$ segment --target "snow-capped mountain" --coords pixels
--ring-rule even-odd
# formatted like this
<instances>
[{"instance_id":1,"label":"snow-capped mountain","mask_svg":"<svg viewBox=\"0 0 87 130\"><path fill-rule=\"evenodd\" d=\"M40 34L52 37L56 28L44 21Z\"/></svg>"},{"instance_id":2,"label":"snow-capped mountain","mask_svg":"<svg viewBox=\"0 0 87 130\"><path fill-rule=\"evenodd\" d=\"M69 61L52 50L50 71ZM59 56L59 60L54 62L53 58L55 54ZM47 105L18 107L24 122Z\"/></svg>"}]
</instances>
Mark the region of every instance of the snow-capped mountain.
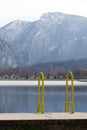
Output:
<instances>
[{"instance_id":1,"label":"snow-capped mountain","mask_svg":"<svg viewBox=\"0 0 87 130\"><path fill-rule=\"evenodd\" d=\"M23 31L28 27L29 23L30 22L15 20L17 21L14 21L8 24L0 29L0 35L5 41L9 41L12 42L18 37L23 33L21 32L25 32Z\"/></svg>"},{"instance_id":2,"label":"snow-capped mountain","mask_svg":"<svg viewBox=\"0 0 87 130\"><path fill-rule=\"evenodd\" d=\"M1 66L3 65L17 66L23 66L30 65L38 63L63 60L76 59L80 59L87 58L87 18L79 16L74 15L70 15L56 12L54 13L47 13L42 15L40 19L34 22L18 21L20 20L14 21L1 28L0 29L0 55L1 53L0 60L2 61ZM1 47L4 46L3 48Z\"/></svg>"}]
</instances>

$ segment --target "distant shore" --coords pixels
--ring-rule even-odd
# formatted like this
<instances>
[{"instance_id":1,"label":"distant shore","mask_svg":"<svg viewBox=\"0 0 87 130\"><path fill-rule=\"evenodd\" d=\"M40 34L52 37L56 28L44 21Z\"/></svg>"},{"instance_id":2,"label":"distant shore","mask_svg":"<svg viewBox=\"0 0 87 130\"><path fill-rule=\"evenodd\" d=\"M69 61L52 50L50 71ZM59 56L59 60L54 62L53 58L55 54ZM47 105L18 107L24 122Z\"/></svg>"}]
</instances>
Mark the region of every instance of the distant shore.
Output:
<instances>
[{"instance_id":1,"label":"distant shore","mask_svg":"<svg viewBox=\"0 0 87 130\"><path fill-rule=\"evenodd\" d=\"M37 86L38 84L38 79L37 81L35 80L36 81L32 80L33 81L23 80L19 81L17 80L1 80L0 82L0 86L15 86L13 85L18 86ZM64 85L65 86L66 85L66 81L56 81L52 80L54 81L48 81L50 80L46 81L48 80L44 81L44 85L49 86L58 86L56 85L60 86ZM87 82L76 81L75 79L74 84L76 86L87 86ZM71 85L71 81L69 81L69 85Z\"/></svg>"}]
</instances>

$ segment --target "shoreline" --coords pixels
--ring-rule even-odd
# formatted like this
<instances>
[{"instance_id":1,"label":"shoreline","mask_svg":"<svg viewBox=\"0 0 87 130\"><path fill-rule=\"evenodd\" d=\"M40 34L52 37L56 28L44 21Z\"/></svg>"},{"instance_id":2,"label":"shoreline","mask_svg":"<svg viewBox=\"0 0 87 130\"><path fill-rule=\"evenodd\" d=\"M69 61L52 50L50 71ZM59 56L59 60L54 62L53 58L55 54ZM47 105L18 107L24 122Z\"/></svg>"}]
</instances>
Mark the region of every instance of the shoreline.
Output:
<instances>
[{"instance_id":1,"label":"shoreline","mask_svg":"<svg viewBox=\"0 0 87 130\"><path fill-rule=\"evenodd\" d=\"M6 80L2 81L4 80L0 81L0 86L15 86L13 85L18 86L38 86L38 81L24 81L26 80L22 81L24 80L20 81L8 80L9 81ZM66 86L66 81L46 81L48 80L44 81L44 85L49 86L58 86L56 85L61 86ZM74 86L87 86L87 82L76 81L75 79L74 84ZM71 85L71 81L69 81L68 84Z\"/></svg>"}]
</instances>

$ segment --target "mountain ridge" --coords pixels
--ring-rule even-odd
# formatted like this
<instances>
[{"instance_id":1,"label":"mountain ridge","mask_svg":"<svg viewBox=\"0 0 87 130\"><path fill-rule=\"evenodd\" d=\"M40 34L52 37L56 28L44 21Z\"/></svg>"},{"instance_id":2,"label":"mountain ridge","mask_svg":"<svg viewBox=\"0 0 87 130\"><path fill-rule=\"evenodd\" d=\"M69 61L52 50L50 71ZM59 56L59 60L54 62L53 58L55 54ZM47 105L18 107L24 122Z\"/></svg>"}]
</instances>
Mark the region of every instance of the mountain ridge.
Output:
<instances>
[{"instance_id":1,"label":"mountain ridge","mask_svg":"<svg viewBox=\"0 0 87 130\"><path fill-rule=\"evenodd\" d=\"M9 44L9 47L13 48L12 51L9 48L7 52L5 51L3 52L1 48L0 51L0 53L7 53L3 55L11 56L8 53L9 52L14 54L12 60L10 64L12 67L15 63L15 66L22 66L33 65L39 63L51 62L64 60L64 61L72 59L82 59L87 58L87 50L86 52L87 46L87 18L81 16L64 14L60 12L59 13L57 12L53 13L49 12L51 13L46 13L42 15L40 19L33 22L29 22L17 20L10 23L1 28L0 29L0 39L2 39L2 42L0 42L0 46L1 45L3 41L5 44ZM7 57L7 59L3 58L8 61L4 62L6 63L1 63L0 67L1 66L9 65L8 64L9 62ZM16 56L16 61L15 58L15 54ZM2 62L3 60L1 56ZM3 49L6 50L6 48ZM14 49L15 47L16 49L16 50Z\"/></svg>"}]
</instances>

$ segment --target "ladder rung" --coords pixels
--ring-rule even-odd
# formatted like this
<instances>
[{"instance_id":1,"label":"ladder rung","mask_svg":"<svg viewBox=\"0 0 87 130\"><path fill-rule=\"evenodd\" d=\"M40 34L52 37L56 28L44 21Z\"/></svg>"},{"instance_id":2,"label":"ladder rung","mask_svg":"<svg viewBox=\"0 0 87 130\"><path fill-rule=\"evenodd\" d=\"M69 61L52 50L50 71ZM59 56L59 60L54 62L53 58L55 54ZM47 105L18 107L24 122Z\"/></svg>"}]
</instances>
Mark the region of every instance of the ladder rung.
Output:
<instances>
[{"instance_id":1,"label":"ladder rung","mask_svg":"<svg viewBox=\"0 0 87 130\"><path fill-rule=\"evenodd\" d=\"M68 102L68 105L71 105L72 103L73 102Z\"/></svg>"},{"instance_id":2,"label":"ladder rung","mask_svg":"<svg viewBox=\"0 0 87 130\"><path fill-rule=\"evenodd\" d=\"M40 106L42 106L42 104L37 105Z\"/></svg>"}]
</instances>

